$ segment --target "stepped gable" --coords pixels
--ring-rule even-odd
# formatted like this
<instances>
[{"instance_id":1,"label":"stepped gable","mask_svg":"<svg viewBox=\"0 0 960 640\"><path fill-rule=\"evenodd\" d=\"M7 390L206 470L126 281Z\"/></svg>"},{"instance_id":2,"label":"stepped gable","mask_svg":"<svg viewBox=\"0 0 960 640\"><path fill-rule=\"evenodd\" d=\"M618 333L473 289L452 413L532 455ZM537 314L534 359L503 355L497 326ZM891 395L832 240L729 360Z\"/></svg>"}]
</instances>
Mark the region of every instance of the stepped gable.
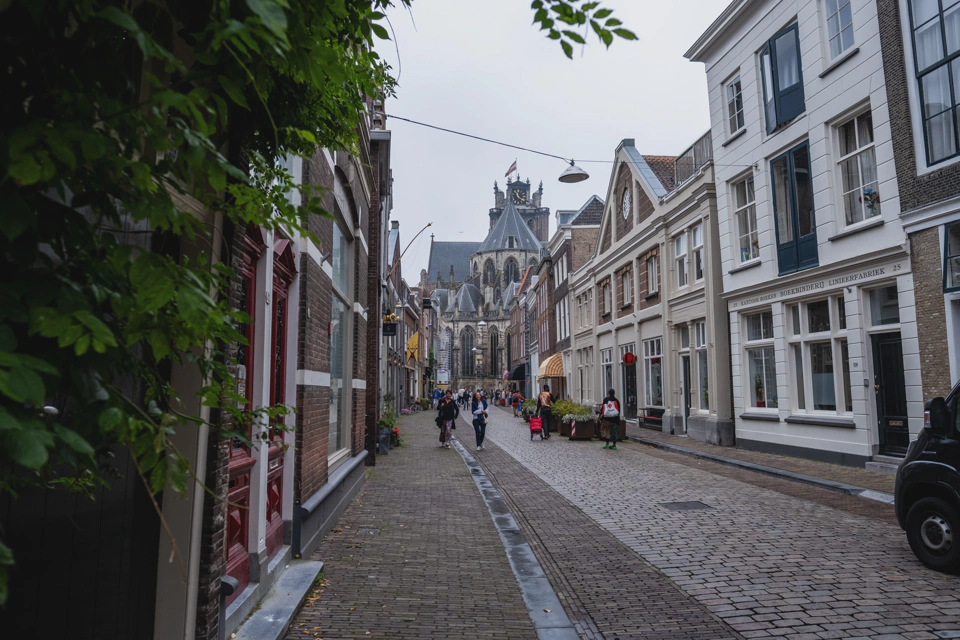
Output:
<instances>
[{"instance_id":1,"label":"stepped gable","mask_svg":"<svg viewBox=\"0 0 960 640\"><path fill-rule=\"evenodd\" d=\"M471 276L469 257L477 252L481 244L477 242L447 242L433 241L431 245L431 250L428 264L427 277L428 282L437 282L442 278L449 281L450 266L454 267L454 278L456 282L463 282Z\"/></svg>"},{"instance_id":2,"label":"stepped gable","mask_svg":"<svg viewBox=\"0 0 960 640\"><path fill-rule=\"evenodd\" d=\"M511 236L515 238L514 250L538 251L543 247L541 243L523 220L519 212L512 202L508 202L502 214L481 245L474 253L492 252L509 249L507 240Z\"/></svg>"}]
</instances>

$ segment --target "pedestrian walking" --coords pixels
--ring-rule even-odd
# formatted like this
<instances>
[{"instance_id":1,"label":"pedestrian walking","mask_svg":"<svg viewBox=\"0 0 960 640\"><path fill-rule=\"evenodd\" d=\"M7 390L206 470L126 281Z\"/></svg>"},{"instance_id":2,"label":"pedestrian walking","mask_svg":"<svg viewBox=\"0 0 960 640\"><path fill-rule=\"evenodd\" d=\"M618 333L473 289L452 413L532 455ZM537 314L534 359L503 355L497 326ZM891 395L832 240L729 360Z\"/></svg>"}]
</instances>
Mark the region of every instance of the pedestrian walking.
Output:
<instances>
[{"instance_id":1,"label":"pedestrian walking","mask_svg":"<svg viewBox=\"0 0 960 640\"><path fill-rule=\"evenodd\" d=\"M456 420L459 415L459 408L453 398L452 392L448 390L445 395L445 397L441 402L438 413L438 422L441 430L440 435L440 447L449 448L452 437L452 431L455 427Z\"/></svg>"},{"instance_id":2,"label":"pedestrian walking","mask_svg":"<svg viewBox=\"0 0 960 640\"><path fill-rule=\"evenodd\" d=\"M471 408L473 416L473 425L475 430L477 450L483 450L483 443L484 439L488 413L487 414L488 403L480 393L475 393L473 399Z\"/></svg>"},{"instance_id":3,"label":"pedestrian walking","mask_svg":"<svg viewBox=\"0 0 960 640\"><path fill-rule=\"evenodd\" d=\"M443 396L442 392L438 389L435 389L433 396L433 405L435 409L438 408L440 401Z\"/></svg>"},{"instance_id":4,"label":"pedestrian walking","mask_svg":"<svg viewBox=\"0 0 960 640\"><path fill-rule=\"evenodd\" d=\"M617 443L620 420L620 405L619 401L615 396L615 390L611 388L608 392L602 403L601 414L601 434L606 443L603 447L605 449L617 450L616 443Z\"/></svg>"},{"instance_id":5,"label":"pedestrian walking","mask_svg":"<svg viewBox=\"0 0 960 640\"><path fill-rule=\"evenodd\" d=\"M545 384L542 392L538 395L537 408L543 420L544 439L550 439L550 425L552 418L552 405L555 400L555 396L550 391L549 385Z\"/></svg>"},{"instance_id":6,"label":"pedestrian walking","mask_svg":"<svg viewBox=\"0 0 960 640\"><path fill-rule=\"evenodd\" d=\"M519 393L515 391L510 395L510 401L513 411L513 416L516 417L518 416L519 399Z\"/></svg>"}]
</instances>

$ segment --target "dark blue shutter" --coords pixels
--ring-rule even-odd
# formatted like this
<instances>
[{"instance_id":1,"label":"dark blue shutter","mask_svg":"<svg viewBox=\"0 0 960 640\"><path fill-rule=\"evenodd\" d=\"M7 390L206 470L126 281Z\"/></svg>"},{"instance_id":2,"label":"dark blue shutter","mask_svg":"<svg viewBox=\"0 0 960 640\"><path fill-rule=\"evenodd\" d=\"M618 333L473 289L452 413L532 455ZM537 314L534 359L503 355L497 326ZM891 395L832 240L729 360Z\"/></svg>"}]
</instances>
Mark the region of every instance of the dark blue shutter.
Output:
<instances>
[{"instance_id":1,"label":"dark blue shutter","mask_svg":"<svg viewBox=\"0 0 960 640\"><path fill-rule=\"evenodd\" d=\"M775 71L777 98L777 121L778 125L785 123L803 113L805 109L801 60L797 25L793 24L774 36L770 43L775 64Z\"/></svg>"},{"instance_id":2,"label":"dark blue shutter","mask_svg":"<svg viewBox=\"0 0 960 640\"><path fill-rule=\"evenodd\" d=\"M777 247L778 271L780 275L794 272L818 265L818 249L808 142L804 143L771 160L771 190ZM782 180L776 179L779 171Z\"/></svg>"},{"instance_id":3,"label":"dark blue shutter","mask_svg":"<svg viewBox=\"0 0 960 640\"><path fill-rule=\"evenodd\" d=\"M792 166L792 178L794 194L795 219L797 227L797 237L798 269L810 268L818 265L818 253L815 214L813 202L812 174L810 168L810 156L808 143L803 143L790 151L790 159Z\"/></svg>"}]
</instances>

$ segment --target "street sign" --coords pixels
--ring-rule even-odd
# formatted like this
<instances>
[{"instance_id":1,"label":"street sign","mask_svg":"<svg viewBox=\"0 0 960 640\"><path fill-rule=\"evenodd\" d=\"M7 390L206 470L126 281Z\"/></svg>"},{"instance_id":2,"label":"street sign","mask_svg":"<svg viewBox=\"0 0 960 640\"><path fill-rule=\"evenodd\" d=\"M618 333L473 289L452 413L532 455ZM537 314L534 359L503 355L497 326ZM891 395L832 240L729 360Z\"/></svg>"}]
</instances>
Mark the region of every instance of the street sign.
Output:
<instances>
[{"instance_id":1,"label":"street sign","mask_svg":"<svg viewBox=\"0 0 960 640\"><path fill-rule=\"evenodd\" d=\"M383 336L397 336L397 323L383 323Z\"/></svg>"}]
</instances>

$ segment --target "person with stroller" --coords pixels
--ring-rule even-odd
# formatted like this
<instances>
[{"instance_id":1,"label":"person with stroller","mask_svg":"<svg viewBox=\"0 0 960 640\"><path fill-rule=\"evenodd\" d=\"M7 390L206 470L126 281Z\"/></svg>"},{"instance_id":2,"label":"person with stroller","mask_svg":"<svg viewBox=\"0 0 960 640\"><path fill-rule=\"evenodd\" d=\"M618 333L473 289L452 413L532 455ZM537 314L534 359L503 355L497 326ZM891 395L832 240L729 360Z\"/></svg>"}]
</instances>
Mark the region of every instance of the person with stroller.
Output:
<instances>
[{"instance_id":1,"label":"person with stroller","mask_svg":"<svg viewBox=\"0 0 960 640\"><path fill-rule=\"evenodd\" d=\"M477 450L483 450L483 443L484 439L488 413L487 414L488 403L482 396L480 392L476 392L473 398L471 407L473 416L473 425L475 430Z\"/></svg>"},{"instance_id":2,"label":"person with stroller","mask_svg":"<svg viewBox=\"0 0 960 640\"><path fill-rule=\"evenodd\" d=\"M602 448L605 449L617 450L616 442L617 443L620 420L620 405L619 401L615 396L615 390L611 388L604 399L601 408L601 434L606 443Z\"/></svg>"},{"instance_id":3,"label":"person with stroller","mask_svg":"<svg viewBox=\"0 0 960 640\"><path fill-rule=\"evenodd\" d=\"M543 421L544 439L550 439L550 425L552 418L552 404L556 400L554 395L550 391L549 385L545 384L543 388L543 392L539 394L537 404L538 411Z\"/></svg>"},{"instance_id":4,"label":"person with stroller","mask_svg":"<svg viewBox=\"0 0 960 640\"><path fill-rule=\"evenodd\" d=\"M438 412L438 425L441 429L440 436L440 447L445 448L450 448L450 444L452 437L452 431L455 427L456 420L459 416L459 408L454 400L451 390L447 390L444 397L441 401Z\"/></svg>"}]
</instances>

